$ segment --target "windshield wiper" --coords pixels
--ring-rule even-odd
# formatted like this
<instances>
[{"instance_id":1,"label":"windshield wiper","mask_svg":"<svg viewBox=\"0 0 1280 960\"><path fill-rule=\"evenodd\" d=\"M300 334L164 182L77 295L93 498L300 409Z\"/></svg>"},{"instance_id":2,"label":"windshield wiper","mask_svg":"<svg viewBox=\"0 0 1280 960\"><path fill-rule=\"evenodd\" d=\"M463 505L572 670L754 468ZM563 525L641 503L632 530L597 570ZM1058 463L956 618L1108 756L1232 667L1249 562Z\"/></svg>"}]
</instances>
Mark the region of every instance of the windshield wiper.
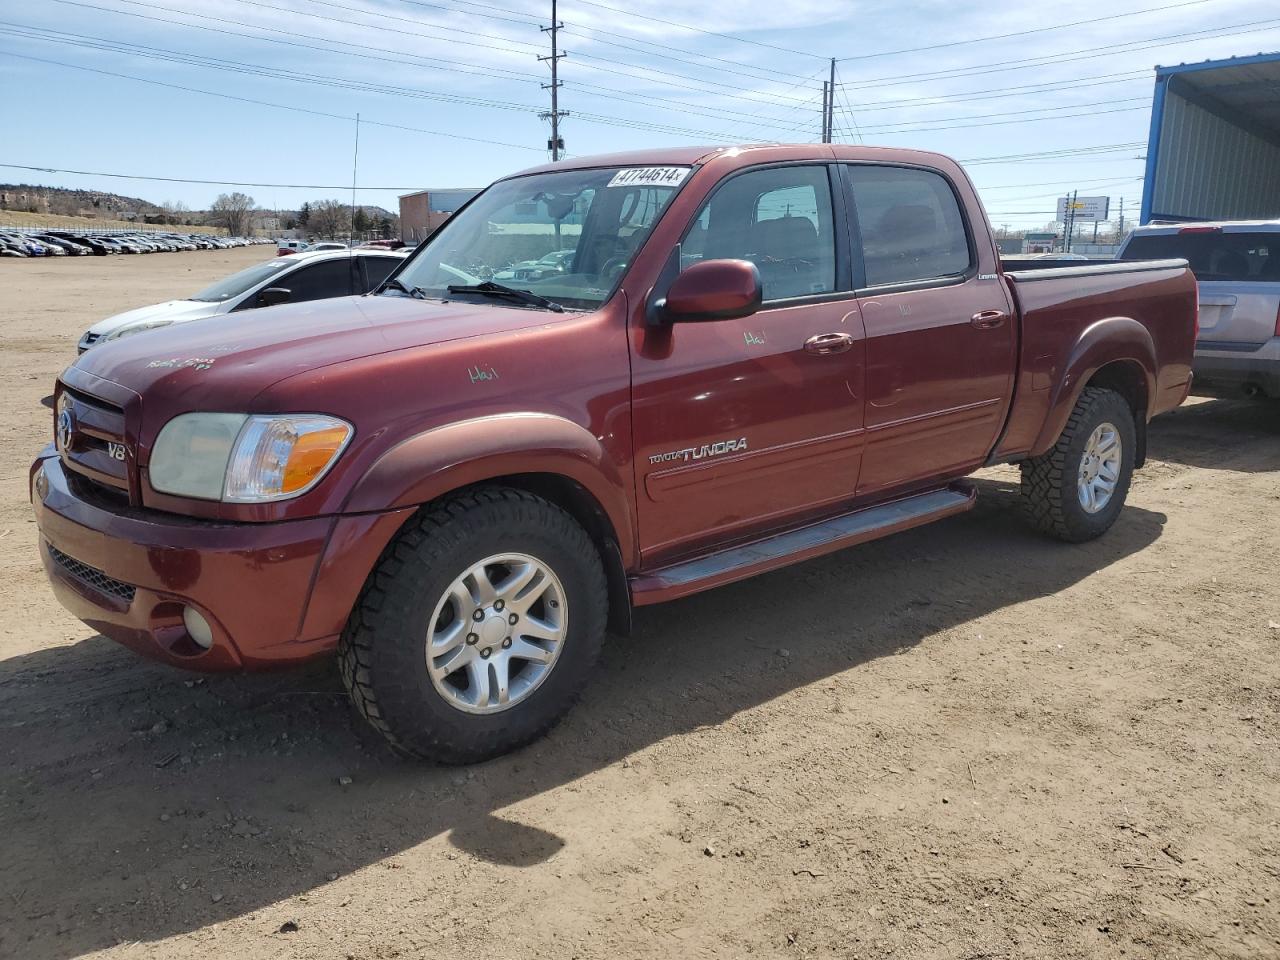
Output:
<instances>
[{"instance_id":1,"label":"windshield wiper","mask_svg":"<svg viewBox=\"0 0 1280 960\"><path fill-rule=\"evenodd\" d=\"M521 290L491 281L484 281L475 285L448 285L447 290L451 293L468 293L510 298L523 303L544 308L558 313L564 311L564 307L560 304L539 295L526 290Z\"/></svg>"},{"instance_id":2,"label":"windshield wiper","mask_svg":"<svg viewBox=\"0 0 1280 960\"><path fill-rule=\"evenodd\" d=\"M383 283L379 291L379 293L388 288L395 288L400 290L417 299L426 299L426 293L419 287L410 287L406 285L397 278L391 278Z\"/></svg>"}]
</instances>

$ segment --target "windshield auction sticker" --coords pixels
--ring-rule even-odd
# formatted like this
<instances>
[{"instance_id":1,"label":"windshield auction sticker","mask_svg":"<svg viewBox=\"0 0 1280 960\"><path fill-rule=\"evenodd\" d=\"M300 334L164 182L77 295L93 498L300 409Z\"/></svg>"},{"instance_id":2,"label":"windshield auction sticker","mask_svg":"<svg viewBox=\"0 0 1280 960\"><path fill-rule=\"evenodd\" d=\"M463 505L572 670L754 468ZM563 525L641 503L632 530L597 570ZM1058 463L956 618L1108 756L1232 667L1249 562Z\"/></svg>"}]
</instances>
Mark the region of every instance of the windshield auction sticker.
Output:
<instances>
[{"instance_id":1,"label":"windshield auction sticker","mask_svg":"<svg viewBox=\"0 0 1280 960\"><path fill-rule=\"evenodd\" d=\"M678 186L685 179L692 169L688 167L638 167L619 170L607 185L609 187L639 185Z\"/></svg>"}]
</instances>

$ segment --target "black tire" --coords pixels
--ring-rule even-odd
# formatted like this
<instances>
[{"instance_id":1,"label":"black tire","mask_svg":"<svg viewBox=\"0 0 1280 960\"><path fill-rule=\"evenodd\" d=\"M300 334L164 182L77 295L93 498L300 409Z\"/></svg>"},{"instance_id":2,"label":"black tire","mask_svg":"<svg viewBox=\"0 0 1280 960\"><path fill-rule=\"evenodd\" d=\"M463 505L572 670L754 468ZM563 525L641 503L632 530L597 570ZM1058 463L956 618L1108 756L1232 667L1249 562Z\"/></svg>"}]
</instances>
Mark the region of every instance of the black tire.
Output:
<instances>
[{"instance_id":1,"label":"black tire","mask_svg":"<svg viewBox=\"0 0 1280 960\"><path fill-rule=\"evenodd\" d=\"M1136 435L1132 410L1122 396L1108 388L1086 387L1082 392L1056 445L1044 455L1022 462L1020 492L1024 511L1030 522L1040 531L1067 542L1078 543L1096 538L1109 529L1123 508L1131 480L1136 448ZM1121 444L1119 475L1109 501L1097 512L1088 512L1081 503L1077 491L1078 476L1090 436L1098 426L1107 422L1116 425Z\"/></svg>"},{"instance_id":2,"label":"black tire","mask_svg":"<svg viewBox=\"0 0 1280 960\"><path fill-rule=\"evenodd\" d=\"M545 734L573 706L597 660L607 625L607 581L598 551L584 530L565 511L525 491L481 486L426 506L398 535L373 572L344 632L339 651L342 677L359 714L401 753L452 765L478 762L514 750ZM428 626L436 606L452 582L472 565L508 550L535 556L553 570L563 588L568 614L567 629L559 654L543 681L520 701L497 713L469 714L450 703L434 685L427 668Z\"/></svg>"}]
</instances>

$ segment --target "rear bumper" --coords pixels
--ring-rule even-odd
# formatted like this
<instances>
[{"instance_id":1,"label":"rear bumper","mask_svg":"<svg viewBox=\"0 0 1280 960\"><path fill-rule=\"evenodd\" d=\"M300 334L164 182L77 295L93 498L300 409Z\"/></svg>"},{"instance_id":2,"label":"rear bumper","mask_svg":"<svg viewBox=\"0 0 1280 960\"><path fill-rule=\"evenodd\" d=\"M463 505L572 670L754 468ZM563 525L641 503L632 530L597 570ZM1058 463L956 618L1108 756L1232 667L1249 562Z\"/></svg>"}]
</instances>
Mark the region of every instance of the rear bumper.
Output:
<instances>
[{"instance_id":1,"label":"rear bumper","mask_svg":"<svg viewBox=\"0 0 1280 960\"><path fill-rule=\"evenodd\" d=\"M1253 387L1270 397L1280 398L1280 337L1274 337L1254 349L1212 349L1212 342L1201 341L1197 345L1193 367L1198 387L1214 385L1237 392Z\"/></svg>"},{"instance_id":2,"label":"rear bumper","mask_svg":"<svg viewBox=\"0 0 1280 960\"><path fill-rule=\"evenodd\" d=\"M363 517L323 517L276 523L217 523L105 503L69 481L59 459L48 451L31 466L31 496L40 533L40 555L56 597L70 612L97 631L144 656L189 669L208 671L253 670L305 661L332 651L368 571L399 524L401 512ZM190 605L200 612L212 627L213 646L206 650L195 643L183 624L183 607Z\"/></svg>"}]
</instances>

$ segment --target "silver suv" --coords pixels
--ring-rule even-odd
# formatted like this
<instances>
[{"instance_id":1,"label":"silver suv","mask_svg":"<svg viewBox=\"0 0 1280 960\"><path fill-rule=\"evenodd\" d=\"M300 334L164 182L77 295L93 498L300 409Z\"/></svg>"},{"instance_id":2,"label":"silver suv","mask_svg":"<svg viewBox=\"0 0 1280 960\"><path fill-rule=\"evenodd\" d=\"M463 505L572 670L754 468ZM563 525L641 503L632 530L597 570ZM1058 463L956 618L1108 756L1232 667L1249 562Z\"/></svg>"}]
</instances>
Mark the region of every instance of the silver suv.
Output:
<instances>
[{"instance_id":1,"label":"silver suv","mask_svg":"<svg viewBox=\"0 0 1280 960\"><path fill-rule=\"evenodd\" d=\"M1217 386L1226 391L1280 398L1280 220L1147 225L1135 229L1119 252L1118 259L1187 258L1199 284L1199 329L1193 366L1197 385Z\"/></svg>"}]
</instances>

